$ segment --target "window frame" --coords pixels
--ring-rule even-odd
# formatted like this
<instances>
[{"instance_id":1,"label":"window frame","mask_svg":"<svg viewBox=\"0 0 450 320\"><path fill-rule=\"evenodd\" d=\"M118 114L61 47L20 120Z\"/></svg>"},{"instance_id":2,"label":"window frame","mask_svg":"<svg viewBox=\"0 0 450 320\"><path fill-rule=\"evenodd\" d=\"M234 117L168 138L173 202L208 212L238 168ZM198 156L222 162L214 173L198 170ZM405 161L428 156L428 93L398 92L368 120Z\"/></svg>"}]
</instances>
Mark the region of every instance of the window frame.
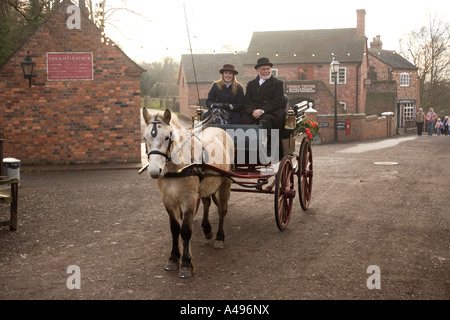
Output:
<instances>
[{"instance_id":1,"label":"window frame","mask_svg":"<svg viewBox=\"0 0 450 320\"><path fill-rule=\"evenodd\" d=\"M337 84L346 84L346 67L341 67L339 68L338 79ZM334 86L335 81L334 83L333 75L330 68L329 72L329 76L330 84L333 84Z\"/></svg>"},{"instance_id":2,"label":"window frame","mask_svg":"<svg viewBox=\"0 0 450 320\"><path fill-rule=\"evenodd\" d=\"M276 68L272 68L271 71L271 75L275 77L278 77L278 69Z\"/></svg>"},{"instance_id":3,"label":"window frame","mask_svg":"<svg viewBox=\"0 0 450 320\"><path fill-rule=\"evenodd\" d=\"M410 85L410 74L406 72L402 72L404 73L400 73L400 87L409 87Z\"/></svg>"}]
</instances>

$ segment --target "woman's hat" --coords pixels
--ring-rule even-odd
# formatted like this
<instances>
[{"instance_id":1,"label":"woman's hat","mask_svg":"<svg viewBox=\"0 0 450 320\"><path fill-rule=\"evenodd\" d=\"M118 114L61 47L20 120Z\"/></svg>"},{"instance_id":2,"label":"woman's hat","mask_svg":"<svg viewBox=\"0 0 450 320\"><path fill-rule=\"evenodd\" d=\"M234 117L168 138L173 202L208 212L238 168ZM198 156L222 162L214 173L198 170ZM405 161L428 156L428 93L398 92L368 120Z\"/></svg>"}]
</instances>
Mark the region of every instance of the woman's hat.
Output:
<instances>
[{"instance_id":1,"label":"woman's hat","mask_svg":"<svg viewBox=\"0 0 450 320\"><path fill-rule=\"evenodd\" d=\"M222 69L219 70L220 74L222 74L226 71L229 71L234 73L235 75L238 74L238 71L236 71L234 65L230 64L224 64Z\"/></svg>"},{"instance_id":2,"label":"woman's hat","mask_svg":"<svg viewBox=\"0 0 450 320\"><path fill-rule=\"evenodd\" d=\"M265 57L263 57L257 60L257 64L255 65L255 69L257 69L262 66L267 65L271 67L274 65L269 61L269 59Z\"/></svg>"}]
</instances>

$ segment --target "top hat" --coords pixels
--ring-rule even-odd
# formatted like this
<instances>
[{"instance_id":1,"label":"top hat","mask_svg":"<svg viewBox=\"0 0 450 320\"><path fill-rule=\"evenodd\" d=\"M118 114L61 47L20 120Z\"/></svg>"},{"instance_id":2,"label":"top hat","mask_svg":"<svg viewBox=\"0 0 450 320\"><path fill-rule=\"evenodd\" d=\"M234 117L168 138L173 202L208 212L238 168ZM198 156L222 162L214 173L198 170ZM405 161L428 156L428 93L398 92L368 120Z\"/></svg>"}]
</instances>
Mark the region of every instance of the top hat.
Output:
<instances>
[{"instance_id":1,"label":"top hat","mask_svg":"<svg viewBox=\"0 0 450 320\"><path fill-rule=\"evenodd\" d=\"M234 75L238 74L238 71L236 71L234 65L230 64L224 64L222 69L219 70L220 74L223 74L225 71L229 71L234 73Z\"/></svg>"},{"instance_id":2,"label":"top hat","mask_svg":"<svg viewBox=\"0 0 450 320\"><path fill-rule=\"evenodd\" d=\"M271 67L274 65L269 61L269 59L265 57L264 57L257 59L257 64L255 65L255 69L257 69L262 66L267 65Z\"/></svg>"}]
</instances>

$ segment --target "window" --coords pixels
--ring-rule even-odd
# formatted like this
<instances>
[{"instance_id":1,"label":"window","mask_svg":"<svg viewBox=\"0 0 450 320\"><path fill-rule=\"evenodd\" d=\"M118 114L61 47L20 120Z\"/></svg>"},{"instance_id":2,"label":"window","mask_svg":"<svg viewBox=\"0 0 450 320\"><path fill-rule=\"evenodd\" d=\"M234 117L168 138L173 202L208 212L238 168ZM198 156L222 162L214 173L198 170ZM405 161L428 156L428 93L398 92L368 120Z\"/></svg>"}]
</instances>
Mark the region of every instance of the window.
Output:
<instances>
[{"instance_id":1,"label":"window","mask_svg":"<svg viewBox=\"0 0 450 320\"><path fill-rule=\"evenodd\" d=\"M397 122L397 126L400 127L409 127L414 121L416 109L416 102L413 100L399 100L397 104L398 117Z\"/></svg>"},{"instance_id":2,"label":"window","mask_svg":"<svg viewBox=\"0 0 450 320\"><path fill-rule=\"evenodd\" d=\"M346 110L346 102L344 102L340 101L339 103L344 110Z\"/></svg>"},{"instance_id":3,"label":"window","mask_svg":"<svg viewBox=\"0 0 450 320\"><path fill-rule=\"evenodd\" d=\"M301 68L299 68L298 71L298 80L306 80L307 78L305 70Z\"/></svg>"},{"instance_id":4,"label":"window","mask_svg":"<svg viewBox=\"0 0 450 320\"><path fill-rule=\"evenodd\" d=\"M338 84L345 84L346 82L346 67L340 67L340 69L338 75ZM330 68L330 84L334 84L334 77L332 73Z\"/></svg>"},{"instance_id":5,"label":"window","mask_svg":"<svg viewBox=\"0 0 450 320\"><path fill-rule=\"evenodd\" d=\"M411 104L412 103L408 103L404 105L404 117L406 121L413 121L415 116L415 105ZM409 74L408 75L409 77Z\"/></svg>"},{"instance_id":6,"label":"window","mask_svg":"<svg viewBox=\"0 0 450 320\"><path fill-rule=\"evenodd\" d=\"M409 73L401 73L400 78L400 86L403 87L409 87L410 83L410 77Z\"/></svg>"},{"instance_id":7,"label":"window","mask_svg":"<svg viewBox=\"0 0 450 320\"><path fill-rule=\"evenodd\" d=\"M271 72L272 76L277 77L278 75L278 69L271 69Z\"/></svg>"},{"instance_id":8,"label":"window","mask_svg":"<svg viewBox=\"0 0 450 320\"><path fill-rule=\"evenodd\" d=\"M297 75L298 80L313 80L313 71L312 67L303 65L298 67L298 77Z\"/></svg>"}]
</instances>

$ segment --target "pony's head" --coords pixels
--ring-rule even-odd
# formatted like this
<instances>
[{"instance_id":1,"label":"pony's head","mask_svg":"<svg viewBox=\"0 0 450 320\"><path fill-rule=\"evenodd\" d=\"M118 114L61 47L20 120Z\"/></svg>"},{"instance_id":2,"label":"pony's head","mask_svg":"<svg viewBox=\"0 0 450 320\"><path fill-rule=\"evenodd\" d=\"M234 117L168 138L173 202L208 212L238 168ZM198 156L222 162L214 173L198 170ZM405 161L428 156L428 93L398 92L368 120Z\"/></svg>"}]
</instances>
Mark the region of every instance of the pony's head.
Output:
<instances>
[{"instance_id":1,"label":"pony's head","mask_svg":"<svg viewBox=\"0 0 450 320\"><path fill-rule=\"evenodd\" d=\"M165 114L159 113L153 115L148 112L146 108L143 108L142 111L144 120L147 125L144 132L143 138L145 142L149 165L148 168L149 173L152 178L158 178L162 177L164 168L167 163L170 159L172 146L172 139L173 129L170 125L171 117L172 116L170 110L166 109L164 113Z\"/></svg>"}]
</instances>

